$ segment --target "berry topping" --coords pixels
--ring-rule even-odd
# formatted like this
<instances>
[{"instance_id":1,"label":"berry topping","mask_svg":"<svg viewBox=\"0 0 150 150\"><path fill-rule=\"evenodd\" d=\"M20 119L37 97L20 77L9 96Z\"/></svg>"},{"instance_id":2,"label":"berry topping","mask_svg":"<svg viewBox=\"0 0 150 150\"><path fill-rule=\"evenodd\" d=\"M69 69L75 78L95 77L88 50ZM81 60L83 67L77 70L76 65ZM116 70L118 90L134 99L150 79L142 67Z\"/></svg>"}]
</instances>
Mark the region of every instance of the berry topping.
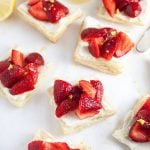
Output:
<instances>
[{"instance_id":1,"label":"berry topping","mask_svg":"<svg viewBox=\"0 0 150 150\"><path fill-rule=\"evenodd\" d=\"M52 142L38 141L32 141L32 142L28 144L28 150L80 150L78 149L71 149L66 143L60 142L56 142L50 143Z\"/></svg>"},{"instance_id":2,"label":"berry topping","mask_svg":"<svg viewBox=\"0 0 150 150\"><path fill-rule=\"evenodd\" d=\"M54 95L55 103L59 105L63 100L67 99L67 98L70 93L72 89L72 85L67 82L66 82L62 80L56 80L54 84Z\"/></svg>"},{"instance_id":3,"label":"berry topping","mask_svg":"<svg viewBox=\"0 0 150 150\"><path fill-rule=\"evenodd\" d=\"M120 57L126 54L134 47L134 43L132 41L128 36L128 35L122 32L119 32L117 36L118 39L117 40L118 45L117 43L117 49L114 55L116 57Z\"/></svg>"},{"instance_id":4,"label":"berry topping","mask_svg":"<svg viewBox=\"0 0 150 150\"><path fill-rule=\"evenodd\" d=\"M34 63L38 65L38 66L43 65L44 65L44 61L42 56L38 53L34 52L35 53L31 53L25 58L25 62L28 64L29 63Z\"/></svg>"},{"instance_id":5,"label":"berry topping","mask_svg":"<svg viewBox=\"0 0 150 150\"><path fill-rule=\"evenodd\" d=\"M0 61L0 73L1 73L6 69L9 67L10 63L10 61L8 60L3 60L5 61Z\"/></svg>"},{"instance_id":6,"label":"berry topping","mask_svg":"<svg viewBox=\"0 0 150 150\"><path fill-rule=\"evenodd\" d=\"M32 6L39 2L41 0L29 0L28 3L29 6Z\"/></svg>"},{"instance_id":7,"label":"berry topping","mask_svg":"<svg viewBox=\"0 0 150 150\"><path fill-rule=\"evenodd\" d=\"M113 17L115 13L116 9L116 0L103 0L103 3L105 8L109 14L109 15Z\"/></svg>"},{"instance_id":8,"label":"berry topping","mask_svg":"<svg viewBox=\"0 0 150 150\"><path fill-rule=\"evenodd\" d=\"M135 122L130 130L129 135L129 136L131 139L132 140L136 142L142 142L140 143L144 142L148 142L150 140L150 136L148 130L144 128L143 127L139 122Z\"/></svg>"},{"instance_id":9,"label":"berry topping","mask_svg":"<svg viewBox=\"0 0 150 150\"><path fill-rule=\"evenodd\" d=\"M54 86L54 96L55 102L57 105L56 112L55 112L57 117L61 117L71 111L75 111L78 117L81 119L83 118L92 116L98 113L100 108L102 108L101 102L103 94L103 87L101 82L97 80L92 80L89 82L85 80L83 80L79 81L79 85L77 85L73 86L65 81L60 80L56 80Z\"/></svg>"},{"instance_id":10,"label":"berry topping","mask_svg":"<svg viewBox=\"0 0 150 150\"><path fill-rule=\"evenodd\" d=\"M24 77L24 72L25 74L24 69L17 65L13 65L9 64L11 65L4 71L0 74L0 78L1 82L5 87L10 88L17 82L22 78Z\"/></svg>"},{"instance_id":11,"label":"berry topping","mask_svg":"<svg viewBox=\"0 0 150 150\"><path fill-rule=\"evenodd\" d=\"M106 60L110 60L113 56L116 51L117 47L117 43L118 45L117 41L117 37L115 37L108 39L102 46L100 51L101 53L101 57L105 58Z\"/></svg>"},{"instance_id":12,"label":"berry topping","mask_svg":"<svg viewBox=\"0 0 150 150\"><path fill-rule=\"evenodd\" d=\"M142 9L140 4L138 3L140 2L132 2L128 5L127 6L125 10L124 9L125 14L129 16L130 17L134 18L138 16L139 16L140 12L141 14Z\"/></svg>"},{"instance_id":13,"label":"berry topping","mask_svg":"<svg viewBox=\"0 0 150 150\"><path fill-rule=\"evenodd\" d=\"M28 9L28 12L35 18L42 21L48 21L48 18L46 13L43 9L43 6L42 1L39 1L39 2L35 4L31 7Z\"/></svg>"},{"instance_id":14,"label":"berry topping","mask_svg":"<svg viewBox=\"0 0 150 150\"><path fill-rule=\"evenodd\" d=\"M79 84L83 91L84 92L90 97L93 98L95 98L96 93L96 89L90 84L90 82L83 80L82 79L79 83Z\"/></svg>"},{"instance_id":15,"label":"berry topping","mask_svg":"<svg viewBox=\"0 0 150 150\"><path fill-rule=\"evenodd\" d=\"M42 0L43 4L43 8L47 15L49 21L53 23L54 23L58 22L61 18L65 17L69 12L68 8L64 6L64 5L59 2L55 0L53 1L55 2L51 2L46 0Z\"/></svg>"},{"instance_id":16,"label":"berry topping","mask_svg":"<svg viewBox=\"0 0 150 150\"><path fill-rule=\"evenodd\" d=\"M127 5L132 1L130 0L116 0L117 6L117 8L121 11L125 9Z\"/></svg>"},{"instance_id":17,"label":"berry topping","mask_svg":"<svg viewBox=\"0 0 150 150\"><path fill-rule=\"evenodd\" d=\"M16 50L12 50L12 60L13 64L21 66L23 66L24 56L22 52L21 54L21 52Z\"/></svg>"}]
</instances>

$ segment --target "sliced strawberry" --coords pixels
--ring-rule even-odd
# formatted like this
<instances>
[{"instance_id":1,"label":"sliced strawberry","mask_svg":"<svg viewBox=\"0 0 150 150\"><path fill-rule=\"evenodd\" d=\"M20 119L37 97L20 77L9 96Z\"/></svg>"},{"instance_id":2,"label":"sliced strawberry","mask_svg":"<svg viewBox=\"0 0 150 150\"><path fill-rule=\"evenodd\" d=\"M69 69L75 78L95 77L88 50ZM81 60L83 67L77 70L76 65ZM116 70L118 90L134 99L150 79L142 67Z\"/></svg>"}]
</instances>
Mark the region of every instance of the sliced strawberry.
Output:
<instances>
[{"instance_id":1,"label":"sliced strawberry","mask_svg":"<svg viewBox=\"0 0 150 150\"><path fill-rule=\"evenodd\" d=\"M150 110L144 109L140 110L137 114L137 116L136 116L138 120L141 119L145 121L150 123Z\"/></svg>"},{"instance_id":2,"label":"sliced strawberry","mask_svg":"<svg viewBox=\"0 0 150 150\"><path fill-rule=\"evenodd\" d=\"M131 1L132 0L116 0L117 8L121 11L123 11L126 7Z\"/></svg>"},{"instance_id":3,"label":"sliced strawberry","mask_svg":"<svg viewBox=\"0 0 150 150\"><path fill-rule=\"evenodd\" d=\"M79 102L79 106L76 112L77 116L81 119L82 119L93 116L94 115L98 113L100 108L101 108L101 104L96 100L91 98L91 97L86 94L82 94Z\"/></svg>"},{"instance_id":4,"label":"sliced strawberry","mask_svg":"<svg viewBox=\"0 0 150 150\"><path fill-rule=\"evenodd\" d=\"M21 66L23 66L24 57L23 53L22 53L19 51L13 49L12 52L12 60L13 64Z\"/></svg>"},{"instance_id":5,"label":"sliced strawberry","mask_svg":"<svg viewBox=\"0 0 150 150\"><path fill-rule=\"evenodd\" d=\"M10 65L7 69L0 74L0 78L1 82L5 87L10 88L18 81L22 78L24 77L24 69L17 65Z\"/></svg>"},{"instance_id":6,"label":"sliced strawberry","mask_svg":"<svg viewBox=\"0 0 150 150\"><path fill-rule=\"evenodd\" d=\"M103 97L104 89L102 83L98 80L92 80L90 81L91 85L95 88L93 89L96 89L96 93L95 98L97 101L101 102L101 101Z\"/></svg>"},{"instance_id":7,"label":"sliced strawberry","mask_svg":"<svg viewBox=\"0 0 150 150\"><path fill-rule=\"evenodd\" d=\"M117 43L117 49L114 55L116 57L120 57L124 55L130 51L134 46L134 44L127 34L126 34L123 32L119 32L117 36L117 41L118 45Z\"/></svg>"},{"instance_id":8,"label":"sliced strawberry","mask_svg":"<svg viewBox=\"0 0 150 150\"><path fill-rule=\"evenodd\" d=\"M42 0L43 5L44 9L44 10L46 13L50 22L55 23L57 23L60 19L64 17L69 13L69 9L65 6L59 2L55 0L56 1L52 2L46 0Z\"/></svg>"},{"instance_id":9,"label":"sliced strawberry","mask_svg":"<svg viewBox=\"0 0 150 150\"><path fill-rule=\"evenodd\" d=\"M67 144L62 142L53 142L53 143L42 141L32 141L32 142L28 144L28 150L71 150Z\"/></svg>"},{"instance_id":10,"label":"sliced strawberry","mask_svg":"<svg viewBox=\"0 0 150 150\"><path fill-rule=\"evenodd\" d=\"M21 94L25 92L30 91L34 89L34 84L35 80L33 75L31 74L29 74L27 75L15 84L13 86L10 90L10 92L12 95L16 95Z\"/></svg>"},{"instance_id":11,"label":"sliced strawberry","mask_svg":"<svg viewBox=\"0 0 150 150\"><path fill-rule=\"evenodd\" d=\"M38 53L36 52L32 52L34 53L30 53L25 59L25 61L28 65L28 63L34 63L38 65L39 66L44 65L44 60L42 56Z\"/></svg>"},{"instance_id":12,"label":"sliced strawberry","mask_svg":"<svg viewBox=\"0 0 150 150\"><path fill-rule=\"evenodd\" d=\"M124 11L127 16L134 18L140 15L140 14L142 10L141 5L140 6L139 2L132 2L128 5L127 6Z\"/></svg>"},{"instance_id":13,"label":"sliced strawberry","mask_svg":"<svg viewBox=\"0 0 150 150\"><path fill-rule=\"evenodd\" d=\"M142 109L145 109L150 110L150 97L149 97L143 106Z\"/></svg>"},{"instance_id":14,"label":"sliced strawberry","mask_svg":"<svg viewBox=\"0 0 150 150\"><path fill-rule=\"evenodd\" d=\"M72 85L67 82L66 82L62 80L56 80L54 84L54 99L56 104L59 105L63 100L67 99L72 89Z\"/></svg>"},{"instance_id":15,"label":"sliced strawberry","mask_svg":"<svg viewBox=\"0 0 150 150\"><path fill-rule=\"evenodd\" d=\"M141 124L139 122L135 122L131 128L129 132L129 136L131 139L132 140L136 142L148 142L150 139L149 134L147 129L143 128Z\"/></svg>"},{"instance_id":16,"label":"sliced strawberry","mask_svg":"<svg viewBox=\"0 0 150 150\"><path fill-rule=\"evenodd\" d=\"M82 93L83 93L81 88L78 86L73 86L69 96L70 99L79 101L80 98Z\"/></svg>"},{"instance_id":17,"label":"sliced strawberry","mask_svg":"<svg viewBox=\"0 0 150 150\"><path fill-rule=\"evenodd\" d=\"M1 73L9 67L10 63L10 61L8 60L3 60L5 61L0 61L0 73Z\"/></svg>"},{"instance_id":18,"label":"sliced strawberry","mask_svg":"<svg viewBox=\"0 0 150 150\"><path fill-rule=\"evenodd\" d=\"M57 117L60 117L66 114L71 111L75 110L78 106L79 102L79 98L78 100L68 99L70 98L67 99L63 101L57 106L56 111L57 112L55 112Z\"/></svg>"},{"instance_id":19,"label":"sliced strawberry","mask_svg":"<svg viewBox=\"0 0 150 150\"><path fill-rule=\"evenodd\" d=\"M94 98L95 98L96 93L96 89L90 84L90 82L84 80L81 80L80 82L79 80L79 84L82 89L89 97Z\"/></svg>"},{"instance_id":20,"label":"sliced strawberry","mask_svg":"<svg viewBox=\"0 0 150 150\"><path fill-rule=\"evenodd\" d=\"M100 51L99 46L100 48L99 44L99 40L98 39L94 39L89 42L89 46L88 47L90 52L94 57L99 58L100 56Z\"/></svg>"},{"instance_id":21,"label":"sliced strawberry","mask_svg":"<svg viewBox=\"0 0 150 150\"><path fill-rule=\"evenodd\" d=\"M29 6L33 6L34 5L40 1L42 0L29 0L28 3Z\"/></svg>"},{"instance_id":22,"label":"sliced strawberry","mask_svg":"<svg viewBox=\"0 0 150 150\"><path fill-rule=\"evenodd\" d=\"M48 21L48 18L46 13L43 9L43 6L42 1L39 1L39 2L29 8L28 11L33 17L39 20L44 21Z\"/></svg>"},{"instance_id":23,"label":"sliced strawberry","mask_svg":"<svg viewBox=\"0 0 150 150\"><path fill-rule=\"evenodd\" d=\"M113 56L116 51L117 47L117 43L118 45L117 41L117 37L113 37L113 38L108 39L102 46L100 49L101 58L102 57L106 59L106 60L110 60Z\"/></svg>"},{"instance_id":24,"label":"sliced strawberry","mask_svg":"<svg viewBox=\"0 0 150 150\"><path fill-rule=\"evenodd\" d=\"M116 9L116 0L102 0L105 8L111 17L113 17L115 13Z\"/></svg>"},{"instance_id":25,"label":"sliced strawberry","mask_svg":"<svg viewBox=\"0 0 150 150\"><path fill-rule=\"evenodd\" d=\"M24 67L24 71L25 70L27 74L31 72L34 73L38 73L38 65L34 63L29 63Z\"/></svg>"}]
</instances>

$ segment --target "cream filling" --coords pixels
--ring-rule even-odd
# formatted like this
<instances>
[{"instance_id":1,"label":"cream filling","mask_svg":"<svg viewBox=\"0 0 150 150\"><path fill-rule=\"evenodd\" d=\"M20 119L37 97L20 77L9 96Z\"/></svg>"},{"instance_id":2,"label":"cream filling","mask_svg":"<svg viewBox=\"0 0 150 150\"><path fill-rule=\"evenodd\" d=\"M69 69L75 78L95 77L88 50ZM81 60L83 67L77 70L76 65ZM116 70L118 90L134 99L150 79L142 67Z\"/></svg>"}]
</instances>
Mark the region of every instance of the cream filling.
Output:
<instances>
[{"instance_id":1,"label":"cream filling","mask_svg":"<svg viewBox=\"0 0 150 150\"><path fill-rule=\"evenodd\" d=\"M112 18L112 19L114 18L121 21L125 21L133 23L135 22L139 23L144 24L149 21L150 7L150 1L148 0L143 0L139 2L141 3L140 4L142 8L142 11L140 15L134 18L132 18L128 16L126 16L123 12L119 12L114 15L113 18L110 16L104 7L102 3L101 4L98 9L98 14L103 15L107 18Z\"/></svg>"}]
</instances>

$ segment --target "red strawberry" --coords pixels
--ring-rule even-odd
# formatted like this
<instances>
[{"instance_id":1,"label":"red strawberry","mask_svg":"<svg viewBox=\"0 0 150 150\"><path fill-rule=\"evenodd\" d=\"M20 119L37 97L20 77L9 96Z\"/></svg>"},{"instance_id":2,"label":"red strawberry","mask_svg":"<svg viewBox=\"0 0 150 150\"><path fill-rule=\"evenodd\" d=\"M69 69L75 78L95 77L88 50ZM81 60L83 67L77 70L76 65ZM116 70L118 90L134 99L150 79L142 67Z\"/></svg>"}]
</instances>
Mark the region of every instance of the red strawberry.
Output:
<instances>
[{"instance_id":1,"label":"red strawberry","mask_svg":"<svg viewBox=\"0 0 150 150\"><path fill-rule=\"evenodd\" d=\"M127 5L132 1L130 0L116 0L117 6L117 8L121 11L125 9Z\"/></svg>"},{"instance_id":2,"label":"red strawberry","mask_svg":"<svg viewBox=\"0 0 150 150\"><path fill-rule=\"evenodd\" d=\"M40 1L42 0L29 0L28 3L29 6L33 6L34 5Z\"/></svg>"},{"instance_id":3,"label":"red strawberry","mask_svg":"<svg viewBox=\"0 0 150 150\"><path fill-rule=\"evenodd\" d=\"M98 111L101 107L101 106L100 102L96 101L96 100L91 98L91 97L86 94L82 94L79 102L79 106L77 111L76 112L77 116L81 119L85 118L86 117L90 117L98 113L100 111Z\"/></svg>"},{"instance_id":4,"label":"red strawberry","mask_svg":"<svg viewBox=\"0 0 150 150\"><path fill-rule=\"evenodd\" d=\"M54 96L55 102L58 106L63 100L67 99L72 89L72 85L67 82L66 82L62 80L56 80L54 84Z\"/></svg>"},{"instance_id":5,"label":"red strawberry","mask_svg":"<svg viewBox=\"0 0 150 150\"><path fill-rule=\"evenodd\" d=\"M6 69L9 67L10 63L10 61L6 60L2 61L0 61L0 73L1 73Z\"/></svg>"},{"instance_id":6,"label":"red strawberry","mask_svg":"<svg viewBox=\"0 0 150 150\"><path fill-rule=\"evenodd\" d=\"M95 99L99 101L100 103L101 101L103 96L104 90L102 83L98 80L92 80L90 81L91 85L95 88L93 89L96 89L96 94Z\"/></svg>"},{"instance_id":7,"label":"red strawberry","mask_svg":"<svg viewBox=\"0 0 150 150\"><path fill-rule=\"evenodd\" d=\"M28 144L28 150L71 150L67 144L62 142L56 142L52 143L43 141L32 141L32 142Z\"/></svg>"},{"instance_id":8,"label":"red strawberry","mask_svg":"<svg viewBox=\"0 0 150 150\"><path fill-rule=\"evenodd\" d=\"M24 77L24 68L23 70L20 66L16 65L11 65L7 68L9 69L7 69L1 73L0 78L2 84L6 87L10 88L17 82L22 78Z\"/></svg>"},{"instance_id":9,"label":"red strawberry","mask_svg":"<svg viewBox=\"0 0 150 150\"><path fill-rule=\"evenodd\" d=\"M115 13L116 9L116 0L103 0L103 3L105 8L111 17L113 17Z\"/></svg>"},{"instance_id":10,"label":"red strawberry","mask_svg":"<svg viewBox=\"0 0 150 150\"><path fill-rule=\"evenodd\" d=\"M63 101L57 106L56 111L57 112L55 112L57 117L60 117L66 114L71 111L75 110L78 106L79 102L79 98L78 100L68 99L70 98L67 99Z\"/></svg>"},{"instance_id":11,"label":"red strawberry","mask_svg":"<svg viewBox=\"0 0 150 150\"><path fill-rule=\"evenodd\" d=\"M42 56L38 53L34 52L35 53L31 53L25 58L25 62L28 64L29 63L34 63L38 65L38 66L43 65L44 65L44 60Z\"/></svg>"},{"instance_id":12,"label":"red strawberry","mask_svg":"<svg viewBox=\"0 0 150 150\"><path fill-rule=\"evenodd\" d=\"M150 110L144 109L140 110L137 114L137 116L136 116L139 121L139 119L143 119L143 120L150 123Z\"/></svg>"},{"instance_id":13,"label":"red strawberry","mask_svg":"<svg viewBox=\"0 0 150 150\"><path fill-rule=\"evenodd\" d=\"M16 50L12 50L12 60L13 64L21 66L23 66L24 57L23 53L20 52Z\"/></svg>"},{"instance_id":14,"label":"red strawberry","mask_svg":"<svg viewBox=\"0 0 150 150\"><path fill-rule=\"evenodd\" d=\"M134 44L127 34L123 33L124 32L119 32L117 36L117 41L118 45L117 43L117 49L114 55L116 57L120 57L124 55L130 51L134 46Z\"/></svg>"},{"instance_id":15,"label":"red strawberry","mask_svg":"<svg viewBox=\"0 0 150 150\"><path fill-rule=\"evenodd\" d=\"M12 95L16 95L21 94L25 92L30 91L34 89L34 84L35 80L33 75L31 74L29 74L27 75L15 84L13 86L10 90L10 92Z\"/></svg>"},{"instance_id":16,"label":"red strawberry","mask_svg":"<svg viewBox=\"0 0 150 150\"><path fill-rule=\"evenodd\" d=\"M53 23L54 23L58 22L61 18L66 16L69 12L68 8L64 6L64 5L57 1L51 2L46 0L42 0L43 5L44 9L44 10L46 13L48 17L48 20Z\"/></svg>"},{"instance_id":17,"label":"red strawberry","mask_svg":"<svg viewBox=\"0 0 150 150\"><path fill-rule=\"evenodd\" d=\"M82 89L78 86L73 86L71 91L69 97L73 100L75 100L79 101L80 98L82 93ZM71 97L72 97L73 98L71 98Z\"/></svg>"},{"instance_id":18,"label":"red strawberry","mask_svg":"<svg viewBox=\"0 0 150 150\"><path fill-rule=\"evenodd\" d=\"M44 21L48 21L48 18L46 13L43 9L43 6L42 1L39 1L39 2L29 8L28 11L33 17L39 20Z\"/></svg>"},{"instance_id":19,"label":"red strawberry","mask_svg":"<svg viewBox=\"0 0 150 150\"><path fill-rule=\"evenodd\" d=\"M94 57L99 58L100 56L100 51L99 46L100 48L99 40L98 39L94 39L89 42L89 46L88 47L90 52Z\"/></svg>"},{"instance_id":20,"label":"red strawberry","mask_svg":"<svg viewBox=\"0 0 150 150\"><path fill-rule=\"evenodd\" d=\"M150 110L150 97L149 97L143 106L142 109L145 109Z\"/></svg>"},{"instance_id":21,"label":"red strawberry","mask_svg":"<svg viewBox=\"0 0 150 150\"><path fill-rule=\"evenodd\" d=\"M128 5L127 6L124 11L127 16L134 18L140 15L140 14L142 10L141 5L140 6L139 2L132 2Z\"/></svg>"},{"instance_id":22,"label":"red strawberry","mask_svg":"<svg viewBox=\"0 0 150 150\"><path fill-rule=\"evenodd\" d=\"M117 45L118 44L117 41L117 37L113 37L113 38L108 39L102 46L100 50L101 57L105 58L106 60L110 60L113 56L116 51Z\"/></svg>"},{"instance_id":23,"label":"red strawberry","mask_svg":"<svg viewBox=\"0 0 150 150\"><path fill-rule=\"evenodd\" d=\"M150 141L150 139L149 134L147 129L143 128L141 124L137 122L135 122L131 128L129 132L129 136L133 141L138 142L142 142L140 143L145 142L146 142Z\"/></svg>"},{"instance_id":24,"label":"red strawberry","mask_svg":"<svg viewBox=\"0 0 150 150\"><path fill-rule=\"evenodd\" d=\"M79 84L82 89L89 97L94 98L95 98L96 93L96 89L90 84L90 82L84 80L81 80L80 82L79 80Z\"/></svg>"}]
</instances>

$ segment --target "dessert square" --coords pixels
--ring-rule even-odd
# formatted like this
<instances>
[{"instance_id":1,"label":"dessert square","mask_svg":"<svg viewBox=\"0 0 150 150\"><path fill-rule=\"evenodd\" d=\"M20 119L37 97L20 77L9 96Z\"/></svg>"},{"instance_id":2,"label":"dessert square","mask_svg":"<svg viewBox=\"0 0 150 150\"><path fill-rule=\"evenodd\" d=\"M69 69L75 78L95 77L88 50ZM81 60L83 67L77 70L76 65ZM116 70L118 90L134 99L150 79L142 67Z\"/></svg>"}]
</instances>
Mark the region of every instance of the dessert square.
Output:
<instances>
[{"instance_id":1,"label":"dessert square","mask_svg":"<svg viewBox=\"0 0 150 150\"><path fill-rule=\"evenodd\" d=\"M44 35L52 42L57 42L61 37L70 24L71 24L77 19L82 16L82 12L79 8L68 5L67 2L63 1L63 4L65 4L69 10L69 12L65 17L61 18L58 22L54 23L43 21L39 20L35 18L28 12L29 6L28 7L28 2L25 2L18 7L19 14L20 14L22 18L28 22L30 24Z\"/></svg>"},{"instance_id":2,"label":"dessert square","mask_svg":"<svg viewBox=\"0 0 150 150\"><path fill-rule=\"evenodd\" d=\"M45 67L43 67L44 63L44 60L40 53L35 52L24 55L24 54L20 48L16 48L12 49L11 55L6 58L5 60L1 61L0 62L0 94L4 97L13 105L17 107L22 107L28 102L35 91L38 87L41 82L42 78L44 77L46 72L49 72L49 65ZM38 69L38 73L36 72ZM38 62L33 62L36 61ZM42 64L37 64L40 63Z\"/></svg>"},{"instance_id":3,"label":"dessert square","mask_svg":"<svg viewBox=\"0 0 150 150\"><path fill-rule=\"evenodd\" d=\"M109 60L107 60L101 57L97 58L92 56L91 54L88 49L89 49L89 45L88 42L82 40L80 36L79 39L74 55L74 61L81 64L91 68L95 69L99 71L113 75L117 75L123 72L123 65L125 57L124 56L119 58L115 57L113 57ZM99 21L93 18L88 16L89 17L86 17L81 28L81 32L85 30L83 29L94 28L103 28L103 27ZM132 46L133 48L133 45Z\"/></svg>"},{"instance_id":4,"label":"dessert square","mask_svg":"<svg viewBox=\"0 0 150 150\"><path fill-rule=\"evenodd\" d=\"M127 2L131 2L130 1L122 0L118 0L119 3L121 4L116 4L120 7L115 9L113 13L114 13L113 16L109 15L111 14L113 8L113 5L112 8L110 3L110 6L112 9L108 8L108 12L106 9L104 6L104 5L103 1L107 1L109 0L101 0L98 7L97 14L99 17L104 19L110 21L123 24L130 25L140 25L140 26L145 24L148 23L149 20L148 13L149 15L150 3L148 0L139 1L137 2L133 2L134 4L133 8L132 6L129 8L126 9ZM129 9L134 11L136 12L130 12L128 11ZM139 11L139 13L137 16L137 11ZM137 8L137 10L134 10L134 8ZM129 16L127 14L129 13L130 13ZM117 3L117 1L117 0L115 0L116 2ZM126 11L127 12L123 12L125 11ZM112 2L113 3L114 0ZM106 3L108 2L104 2ZM110 12L110 14L108 13ZM126 14L124 13L128 13Z\"/></svg>"},{"instance_id":5,"label":"dessert square","mask_svg":"<svg viewBox=\"0 0 150 150\"><path fill-rule=\"evenodd\" d=\"M134 121L135 116L137 116L138 112L143 108L145 104L148 100L150 97L150 95L147 95L145 96L139 100L133 108L133 109L128 112L119 128L114 131L113 136L115 138L120 142L123 144L124 144L130 148L132 150L149 150L150 146L150 142L146 141L149 139L145 139L145 137L141 134L137 133L134 133L137 129L138 132L138 128L136 124L136 127L134 124L135 119ZM143 125L144 125L143 119L138 119L137 122ZM131 136L132 138L134 140L131 140ZM132 133L131 131L132 128ZM130 138L129 136L130 133ZM134 126L132 126L133 124ZM133 131L134 128L134 132Z\"/></svg>"},{"instance_id":6,"label":"dessert square","mask_svg":"<svg viewBox=\"0 0 150 150\"><path fill-rule=\"evenodd\" d=\"M35 135L32 141L31 142L28 146L28 150L34 150L34 146L39 145L40 145L39 142L39 141L43 141L43 143L46 142L53 142L51 143L61 142L59 141L51 135L51 134L44 130L40 129L39 129ZM86 144L82 143L81 143L78 145L69 144L69 145L63 141L63 144L66 144L70 147L76 149L74 148L81 150L91 150L91 148L90 148L84 145ZM63 150L65 150L65 147L63 147ZM34 141L37 141L35 144ZM29 147L30 144L30 149ZM68 150L67 148L66 150Z\"/></svg>"},{"instance_id":7,"label":"dessert square","mask_svg":"<svg viewBox=\"0 0 150 150\"><path fill-rule=\"evenodd\" d=\"M67 87L66 90L64 89L66 85L72 86L68 82L61 80L55 80L54 87L50 87L48 91L50 98L50 104L54 111L54 114L59 123L62 130L64 134L69 134L78 132L97 123L110 117L115 114L116 111L112 105L107 100L107 99L102 96L103 94L103 86L101 86L101 82L98 80L89 80L91 81L81 80L80 81L79 86L76 82L74 85L71 93L74 93L68 96L72 101L79 101L79 106L75 106L74 110L69 111L65 109L65 113L62 114L62 105L64 105L68 110L68 107L73 107L73 106L77 104L71 104L70 102L69 106L65 103L65 100L61 102L58 106L59 101L56 105L57 100L56 100L55 96L59 95L60 96L62 95L58 92L67 91ZM98 102L100 101L100 108L99 106L99 102L97 105L97 101L96 103L95 100L88 98L92 96L85 96L86 92L80 91L81 85L84 86L89 87L89 89L91 89L91 85L89 85L90 82L90 84L93 82L92 86L93 85L94 85L98 87L100 84L100 87L102 91L96 92L96 96L95 96ZM82 105L86 112L81 112L81 109ZM95 110L95 106L96 107L99 107L98 109ZM88 109L92 109L90 111L86 110ZM86 101L86 105L84 101L84 99ZM90 107L94 107L94 108L88 108ZM57 91L57 87L59 88ZM98 89L95 90L98 91Z\"/></svg>"}]
</instances>

